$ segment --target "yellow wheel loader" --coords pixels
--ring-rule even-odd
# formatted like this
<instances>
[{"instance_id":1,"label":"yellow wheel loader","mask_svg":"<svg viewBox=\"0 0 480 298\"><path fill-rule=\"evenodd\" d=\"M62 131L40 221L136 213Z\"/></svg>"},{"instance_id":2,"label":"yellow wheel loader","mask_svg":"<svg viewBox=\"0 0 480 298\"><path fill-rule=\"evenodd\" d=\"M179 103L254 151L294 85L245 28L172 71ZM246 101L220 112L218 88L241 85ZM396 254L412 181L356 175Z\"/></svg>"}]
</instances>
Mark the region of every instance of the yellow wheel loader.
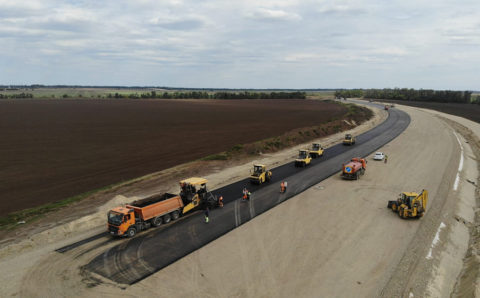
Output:
<instances>
[{"instance_id":1,"label":"yellow wheel loader","mask_svg":"<svg viewBox=\"0 0 480 298\"><path fill-rule=\"evenodd\" d=\"M397 212L400 217L405 219L408 218L418 218L423 216L426 210L428 199L428 191L424 189L420 194L413 192L402 192L397 200L388 202L388 208L391 208L393 212Z\"/></svg>"},{"instance_id":2,"label":"yellow wheel loader","mask_svg":"<svg viewBox=\"0 0 480 298\"><path fill-rule=\"evenodd\" d=\"M265 182L269 182L270 181L272 176L272 172L268 170L266 170L266 166L261 164L255 164L253 170L253 171L250 177L250 182L252 183L261 184Z\"/></svg>"}]
</instances>

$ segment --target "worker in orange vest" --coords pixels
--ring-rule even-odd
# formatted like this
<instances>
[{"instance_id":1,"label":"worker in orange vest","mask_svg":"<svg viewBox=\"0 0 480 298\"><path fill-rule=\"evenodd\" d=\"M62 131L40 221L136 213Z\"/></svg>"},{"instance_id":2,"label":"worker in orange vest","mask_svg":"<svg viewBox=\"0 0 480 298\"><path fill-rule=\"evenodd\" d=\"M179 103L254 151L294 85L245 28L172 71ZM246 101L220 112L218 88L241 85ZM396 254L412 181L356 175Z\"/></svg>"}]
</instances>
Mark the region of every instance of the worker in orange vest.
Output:
<instances>
[{"instance_id":1,"label":"worker in orange vest","mask_svg":"<svg viewBox=\"0 0 480 298\"><path fill-rule=\"evenodd\" d=\"M243 195L242 199L243 201L247 200L248 192L248 191L245 187L243 190Z\"/></svg>"},{"instance_id":2,"label":"worker in orange vest","mask_svg":"<svg viewBox=\"0 0 480 298\"><path fill-rule=\"evenodd\" d=\"M280 187L281 185L281 193L284 193L285 191L285 185L283 181L282 180Z\"/></svg>"},{"instance_id":3,"label":"worker in orange vest","mask_svg":"<svg viewBox=\"0 0 480 298\"><path fill-rule=\"evenodd\" d=\"M221 208L223 208L223 196L220 196L218 200L218 206Z\"/></svg>"}]
</instances>

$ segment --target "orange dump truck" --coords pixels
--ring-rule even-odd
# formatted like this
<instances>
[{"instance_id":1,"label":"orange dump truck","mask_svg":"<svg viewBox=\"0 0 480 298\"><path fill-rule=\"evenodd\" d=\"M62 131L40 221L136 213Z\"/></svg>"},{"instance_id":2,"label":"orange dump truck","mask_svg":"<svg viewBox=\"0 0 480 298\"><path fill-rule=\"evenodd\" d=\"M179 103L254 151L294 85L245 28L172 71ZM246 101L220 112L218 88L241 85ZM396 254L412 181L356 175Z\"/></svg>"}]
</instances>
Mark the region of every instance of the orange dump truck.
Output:
<instances>
[{"instance_id":1,"label":"orange dump truck","mask_svg":"<svg viewBox=\"0 0 480 298\"><path fill-rule=\"evenodd\" d=\"M361 158L352 158L350 162L346 164L343 165L342 170L342 175L341 173L342 178L352 180L357 180L361 177L359 176L364 174L366 169L366 160Z\"/></svg>"},{"instance_id":2,"label":"orange dump truck","mask_svg":"<svg viewBox=\"0 0 480 298\"><path fill-rule=\"evenodd\" d=\"M203 178L193 177L180 181L180 185L181 191L180 195L176 195L168 193L154 195L134 202L125 206L114 208L108 212L108 229L109 233L115 236L125 236L132 237L138 232L146 229L152 226L156 227L163 223L167 223L178 218L179 216L198 209L207 207L211 208L223 206L223 202L219 202L218 198L208 191L206 185L208 181Z\"/></svg>"},{"instance_id":3,"label":"orange dump truck","mask_svg":"<svg viewBox=\"0 0 480 298\"><path fill-rule=\"evenodd\" d=\"M152 226L158 226L163 223L167 223L178 218L182 211L184 205L181 196L172 194L166 193L164 194L151 196L141 200L136 201L123 207L116 207L108 212L108 231L115 236L125 236L132 237L138 232L146 229Z\"/></svg>"}]
</instances>

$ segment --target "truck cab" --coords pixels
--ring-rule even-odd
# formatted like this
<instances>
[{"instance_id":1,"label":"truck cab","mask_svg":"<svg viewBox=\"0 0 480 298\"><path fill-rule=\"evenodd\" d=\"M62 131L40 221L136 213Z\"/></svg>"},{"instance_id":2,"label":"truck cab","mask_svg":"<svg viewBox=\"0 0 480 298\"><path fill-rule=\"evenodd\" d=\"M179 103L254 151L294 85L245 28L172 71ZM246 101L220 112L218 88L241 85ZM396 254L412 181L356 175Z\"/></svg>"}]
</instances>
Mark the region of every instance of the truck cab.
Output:
<instances>
[{"instance_id":1,"label":"truck cab","mask_svg":"<svg viewBox=\"0 0 480 298\"><path fill-rule=\"evenodd\" d=\"M137 229L136 228L135 214L133 210L123 207L116 207L108 212L108 230L112 235L117 236L122 236L126 235L131 237L135 235Z\"/></svg>"},{"instance_id":2,"label":"truck cab","mask_svg":"<svg viewBox=\"0 0 480 298\"><path fill-rule=\"evenodd\" d=\"M344 139L343 142L344 145L354 145L356 141L355 137L350 134L346 134Z\"/></svg>"},{"instance_id":3,"label":"truck cab","mask_svg":"<svg viewBox=\"0 0 480 298\"><path fill-rule=\"evenodd\" d=\"M312 149L310 151L310 156L311 154L312 158L315 158L323 156L324 150L324 148L320 145L322 144L317 143L313 143L312 145Z\"/></svg>"},{"instance_id":4,"label":"truck cab","mask_svg":"<svg viewBox=\"0 0 480 298\"><path fill-rule=\"evenodd\" d=\"M309 150L299 150L299 155L297 159L295 161L295 166L297 167L302 166L300 167L305 167L305 166L310 164L312 159L311 155Z\"/></svg>"}]
</instances>

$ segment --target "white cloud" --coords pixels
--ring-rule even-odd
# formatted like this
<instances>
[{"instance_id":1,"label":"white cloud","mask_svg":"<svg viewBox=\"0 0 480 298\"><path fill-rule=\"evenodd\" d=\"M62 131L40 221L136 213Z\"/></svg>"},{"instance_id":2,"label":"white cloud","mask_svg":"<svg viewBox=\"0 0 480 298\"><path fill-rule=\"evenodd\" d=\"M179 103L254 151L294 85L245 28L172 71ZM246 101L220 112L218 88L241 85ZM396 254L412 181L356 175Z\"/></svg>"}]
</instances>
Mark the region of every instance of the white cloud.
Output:
<instances>
[{"instance_id":1,"label":"white cloud","mask_svg":"<svg viewBox=\"0 0 480 298\"><path fill-rule=\"evenodd\" d=\"M248 14L247 16L254 19L266 20L283 21L289 21L300 20L301 18L298 14L294 13L288 13L282 10L275 10L260 8Z\"/></svg>"}]
</instances>

